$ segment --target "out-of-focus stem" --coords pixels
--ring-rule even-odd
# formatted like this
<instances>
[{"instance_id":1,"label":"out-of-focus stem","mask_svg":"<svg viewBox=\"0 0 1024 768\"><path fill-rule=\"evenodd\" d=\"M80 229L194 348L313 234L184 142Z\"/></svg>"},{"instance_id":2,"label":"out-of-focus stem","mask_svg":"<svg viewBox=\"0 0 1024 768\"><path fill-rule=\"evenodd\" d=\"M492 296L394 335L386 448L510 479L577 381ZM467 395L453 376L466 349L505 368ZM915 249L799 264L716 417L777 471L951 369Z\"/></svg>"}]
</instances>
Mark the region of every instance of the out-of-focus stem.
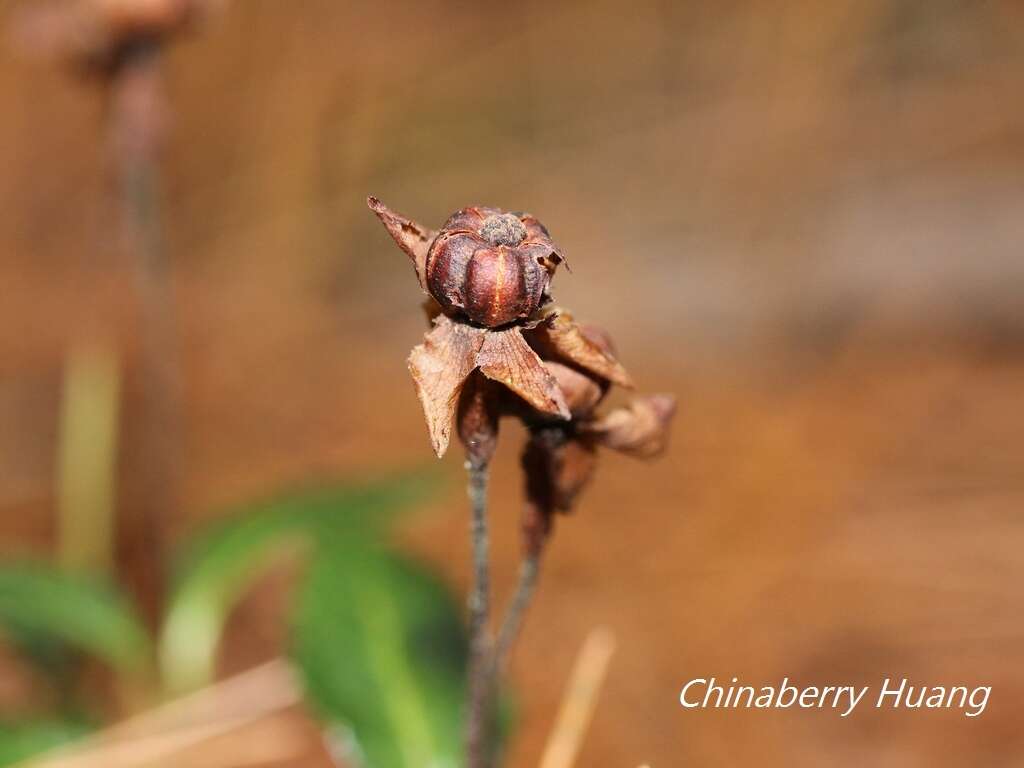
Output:
<instances>
[{"instance_id":1,"label":"out-of-focus stem","mask_svg":"<svg viewBox=\"0 0 1024 768\"><path fill-rule=\"evenodd\" d=\"M119 410L120 371L118 358L109 344L98 342L83 342L69 352L64 373L58 447L58 560L64 568L108 573L112 566Z\"/></svg>"},{"instance_id":2,"label":"out-of-focus stem","mask_svg":"<svg viewBox=\"0 0 1024 768\"><path fill-rule=\"evenodd\" d=\"M159 167L166 124L166 106L162 68L162 52L157 42L149 41L126 45L111 70L109 122L111 161L116 174L116 194L119 207L124 247L136 273L140 323L140 370L143 424L131 463L132 492L122 519L119 558L143 611L152 626L156 627L164 594L166 526L178 503L182 459L180 387L178 365L178 348L173 296L162 231Z\"/></svg>"},{"instance_id":3,"label":"out-of-focus stem","mask_svg":"<svg viewBox=\"0 0 1024 768\"><path fill-rule=\"evenodd\" d=\"M491 642L488 630L490 585L489 564L489 537L487 511L488 463L469 461L467 465L469 476L468 490L471 503L471 529L473 576L469 599L470 660L468 675L467 723L467 768L487 768L490 760L489 736L491 713Z\"/></svg>"},{"instance_id":4,"label":"out-of-focus stem","mask_svg":"<svg viewBox=\"0 0 1024 768\"><path fill-rule=\"evenodd\" d=\"M503 673L512 649L519 635L521 628L535 592L540 569L540 563L543 550L539 549L525 555L520 567L516 588L500 628L495 647L493 673L497 677Z\"/></svg>"},{"instance_id":5,"label":"out-of-focus stem","mask_svg":"<svg viewBox=\"0 0 1024 768\"><path fill-rule=\"evenodd\" d=\"M615 646L615 638L609 629L600 628L590 631L576 660L555 721L554 727L541 759L539 768L571 768L576 764L576 760L600 693Z\"/></svg>"},{"instance_id":6,"label":"out-of-focus stem","mask_svg":"<svg viewBox=\"0 0 1024 768\"><path fill-rule=\"evenodd\" d=\"M520 566L516 587L504 617L500 626L490 666L490 675L489 686L493 699L497 701L501 685L501 680L511 655L511 651L518 637L533 597L539 575L540 563L543 552L543 545L526 553ZM499 755L498 764L501 760Z\"/></svg>"}]
</instances>

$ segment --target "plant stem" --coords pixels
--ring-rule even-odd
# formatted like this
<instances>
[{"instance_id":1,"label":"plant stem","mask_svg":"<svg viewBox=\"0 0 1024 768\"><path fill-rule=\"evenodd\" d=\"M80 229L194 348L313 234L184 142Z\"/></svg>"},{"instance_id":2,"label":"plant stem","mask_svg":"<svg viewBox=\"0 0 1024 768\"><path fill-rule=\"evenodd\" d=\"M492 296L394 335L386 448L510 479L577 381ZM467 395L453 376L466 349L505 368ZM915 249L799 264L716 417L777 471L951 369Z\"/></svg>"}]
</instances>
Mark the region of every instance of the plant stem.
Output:
<instances>
[{"instance_id":1,"label":"plant stem","mask_svg":"<svg viewBox=\"0 0 1024 768\"><path fill-rule=\"evenodd\" d=\"M469 475L468 490L472 508L471 525L473 576L469 600L470 659L468 677L467 724L467 768L487 768L491 757L488 741L491 705L491 641L488 631L490 581L489 570L489 536L487 514L487 491L489 471L487 462L471 462L466 463Z\"/></svg>"},{"instance_id":2,"label":"plant stem","mask_svg":"<svg viewBox=\"0 0 1024 768\"><path fill-rule=\"evenodd\" d=\"M127 476L134 478L119 532L118 556L150 627L158 626L164 592L166 527L177 507L183 457L181 451L181 397L178 363L178 344L173 292L162 228L159 168L166 128L167 110L160 44L152 41L136 41L125 45L111 75L109 124L111 161L116 177L116 193L120 210L123 247L135 270L139 303L141 404L145 423L137 436L137 447L128 458Z\"/></svg>"},{"instance_id":3,"label":"plant stem","mask_svg":"<svg viewBox=\"0 0 1024 768\"><path fill-rule=\"evenodd\" d=\"M500 626L490 667L489 687L496 701L500 685L500 679L504 672L535 592L543 549L539 548L526 552L521 563L516 588Z\"/></svg>"},{"instance_id":4,"label":"plant stem","mask_svg":"<svg viewBox=\"0 0 1024 768\"><path fill-rule=\"evenodd\" d=\"M520 567L517 585L499 631L494 657L493 673L496 678L501 675L508 660L512 648L518 636L535 591L539 573L542 550L535 550L525 555Z\"/></svg>"}]
</instances>

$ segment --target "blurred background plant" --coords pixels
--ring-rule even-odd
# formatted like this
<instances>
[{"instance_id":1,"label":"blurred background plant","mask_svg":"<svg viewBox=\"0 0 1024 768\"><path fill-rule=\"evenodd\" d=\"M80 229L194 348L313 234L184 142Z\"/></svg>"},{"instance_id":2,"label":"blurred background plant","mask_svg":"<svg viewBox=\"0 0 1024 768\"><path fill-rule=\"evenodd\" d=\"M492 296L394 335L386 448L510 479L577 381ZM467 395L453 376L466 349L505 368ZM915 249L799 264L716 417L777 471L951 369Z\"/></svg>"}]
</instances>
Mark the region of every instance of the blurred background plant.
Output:
<instances>
[{"instance_id":1,"label":"blurred background plant","mask_svg":"<svg viewBox=\"0 0 1024 768\"><path fill-rule=\"evenodd\" d=\"M423 335L417 288L362 203L370 191L431 222L471 200L541 214L574 268L558 277L558 300L609 329L643 388L680 395L671 455L638 473L611 455L566 535L554 541L544 582L510 670L519 706L509 765L537 765L578 647L596 624L611 626L618 650L579 761L589 767L743 764L953 766L1010 763L1024 751L1021 591L1024 338L1022 231L1024 16L1017 0L891 0L692 3L532 2L497 5L404 0L374 4L246 0L165 53L163 74L173 110L163 168L165 258L180 355L180 492L165 533L169 550L243 500L307 484L308 478L375 475L420 461L428 447L400 354ZM162 437L148 416L136 264L112 238L120 221L109 190L106 118L97 84L3 46L0 50L0 529L9 559L56 560L69 493L119 519L147 503L143 447ZM985 719L896 717L875 711L839 725L819 716L709 713L687 718L676 706L679 681L701 674L873 684L884 672L991 683L996 687ZM284 653L295 572L269 571L238 604L222 634L216 673L227 679ZM464 501L455 493L438 497L392 531L396 548L426 562L460 593L467 587ZM493 484L494 592L507 596L515 579L521 477L512 449L495 457ZM77 449L63 444L66 371L81 364L104 394L93 418L109 425ZM10 713L54 712L56 696L18 656L0 655L0 705ZM116 719L116 702L132 700L85 663L78 677L87 726ZM293 742L264 720L231 739L231 750L287 764L271 744ZM76 480L65 462L92 445L115 456L113 479ZM329 765L318 729L296 716L303 765ZM15 8L36 3L2 0L5 30ZM67 731L45 724L25 741Z\"/></svg>"},{"instance_id":2,"label":"blurred background plant","mask_svg":"<svg viewBox=\"0 0 1024 768\"><path fill-rule=\"evenodd\" d=\"M60 542L73 535L76 546L61 546L62 562L27 560L0 563L0 625L5 639L52 689L50 709L8 716L0 730L0 762L11 765L51 747L78 740L111 719L136 714L169 698L201 690L216 681L218 651L225 624L237 604L272 569L296 560L303 564L289 621L294 659L314 708L328 724L333 752L347 764L375 766L454 765L460 762L466 641L458 606L448 587L427 568L388 544L390 524L397 514L426 500L438 484L438 476L424 473L395 476L372 483L326 485L231 510L208 528L188 537L178 558L158 637L150 636L138 610L109 567L112 451L74 459L78 446L108 447L115 416L116 368L100 368L77 359L69 367L62 421L62 475L79 491L62 493ZM89 670L99 662L108 673L109 701L95 696L97 669ZM148 764L142 756L129 764Z\"/></svg>"},{"instance_id":3,"label":"blurred background plant","mask_svg":"<svg viewBox=\"0 0 1024 768\"><path fill-rule=\"evenodd\" d=\"M57 563L30 561L0 565L0 623L13 646L53 684L53 711L12 721L0 733L0 757L11 763L81 735L105 717L125 717L168 698L199 690L215 682L220 639L231 610L270 566L300 558L312 560L308 577L300 579L294 627L295 657L315 708L344 738L335 752L347 762L371 766L454 765L458 760L466 645L459 616L445 586L424 568L383 543L385 518L424 495L424 478L399 478L372 486L326 488L247 508L219 519L216 529L189 540L169 587L168 524L178 515L183 447L179 327L163 222L162 162L172 106L166 94L164 48L216 4L200 0L65 0L19 7L13 21L14 37L26 52L47 56L99 85L103 96L111 200L119 224L111 237L134 271L139 323L143 432L124 468L140 490L133 503L117 505L122 363L115 343L83 340L71 349L66 367L59 424ZM93 662L103 662L112 701L82 693L84 673ZM132 764L148 764L147 750L141 749Z\"/></svg>"}]
</instances>

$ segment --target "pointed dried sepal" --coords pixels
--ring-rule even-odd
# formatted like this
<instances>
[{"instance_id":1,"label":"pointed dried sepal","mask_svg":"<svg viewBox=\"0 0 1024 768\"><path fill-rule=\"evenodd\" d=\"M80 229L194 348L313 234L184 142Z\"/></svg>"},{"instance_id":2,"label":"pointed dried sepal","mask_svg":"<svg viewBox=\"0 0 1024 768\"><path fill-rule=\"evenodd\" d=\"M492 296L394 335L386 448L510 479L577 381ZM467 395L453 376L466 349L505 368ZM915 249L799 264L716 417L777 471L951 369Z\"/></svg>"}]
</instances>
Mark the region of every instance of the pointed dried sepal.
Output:
<instances>
[{"instance_id":1,"label":"pointed dried sepal","mask_svg":"<svg viewBox=\"0 0 1024 768\"><path fill-rule=\"evenodd\" d=\"M676 399L670 395L653 395L634 400L627 408L617 409L599 420L581 425L581 429L602 445L627 454L643 458L650 458L662 453L667 443L670 424L676 409Z\"/></svg>"},{"instance_id":2,"label":"pointed dried sepal","mask_svg":"<svg viewBox=\"0 0 1024 768\"><path fill-rule=\"evenodd\" d=\"M627 388L633 388L632 379L615 357L605 333L577 325L569 312L557 311L550 314L532 333L532 337L546 358L560 359L576 365L606 380Z\"/></svg>"},{"instance_id":3,"label":"pointed dried sepal","mask_svg":"<svg viewBox=\"0 0 1024 768\"><path fill-rule=\"evenodd\" d=\"M427 334L423 343L414 348L408 360L408 366L414 380L434 450L438 457L444 456L450 441L453 420L463 386L467 377L476 365L477 356L483 346L485 330L454 321L441 314L435 321L434 328Z\"/></svg>"},{"instance_id":4,"label":"pointed dried sepal","mask_svg":"<svg viewBox=\"0 0 1024 768\"><path fill-rule=\"evenodd\" d=\"M377 215L395 242L411 258L421 288L427 291L426 278L426 263L428 250L437 233L390 209L378 199L372 196L367 198L368 207Z\"/></svg>"},{"instance_id":5,"label":"pointed dried sepal","mask_svg":"<svg viewBox=\"0 0 1024 768\"><path fill-rule=\"evenodd\" d=\"M483 344L477 357L477 365L486 377L505 386L538 411L568 420L570 416L569 408L555 378L546 368L536 353L526 342L519 328L514 326L501 330L493 330L485 332Z\"/></svg>"}]
</instances>

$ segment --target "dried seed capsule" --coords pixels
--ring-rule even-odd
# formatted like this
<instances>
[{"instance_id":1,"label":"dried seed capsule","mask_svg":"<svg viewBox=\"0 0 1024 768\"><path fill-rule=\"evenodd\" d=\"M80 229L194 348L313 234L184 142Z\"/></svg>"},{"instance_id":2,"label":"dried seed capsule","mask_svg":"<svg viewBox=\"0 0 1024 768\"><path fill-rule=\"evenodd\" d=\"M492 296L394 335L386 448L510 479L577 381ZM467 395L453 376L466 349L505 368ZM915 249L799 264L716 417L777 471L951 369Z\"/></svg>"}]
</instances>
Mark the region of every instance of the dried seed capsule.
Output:
<instances>
[{"instance_id":1,"label":"dried seed capsule","mask_svg":"<svg viewBox=\"0 0 1024 768\"><path fill-rule=\"evenodd\" d=\"M508 213L492 208L469 207L453 214L434 239L426 258L426 286L431 295L446 309L463 314L472 322L490 328L525 319L550 300L547 292L555 269L564 259L542 224L530 215Z\"/></svg>"}]
</instances>

